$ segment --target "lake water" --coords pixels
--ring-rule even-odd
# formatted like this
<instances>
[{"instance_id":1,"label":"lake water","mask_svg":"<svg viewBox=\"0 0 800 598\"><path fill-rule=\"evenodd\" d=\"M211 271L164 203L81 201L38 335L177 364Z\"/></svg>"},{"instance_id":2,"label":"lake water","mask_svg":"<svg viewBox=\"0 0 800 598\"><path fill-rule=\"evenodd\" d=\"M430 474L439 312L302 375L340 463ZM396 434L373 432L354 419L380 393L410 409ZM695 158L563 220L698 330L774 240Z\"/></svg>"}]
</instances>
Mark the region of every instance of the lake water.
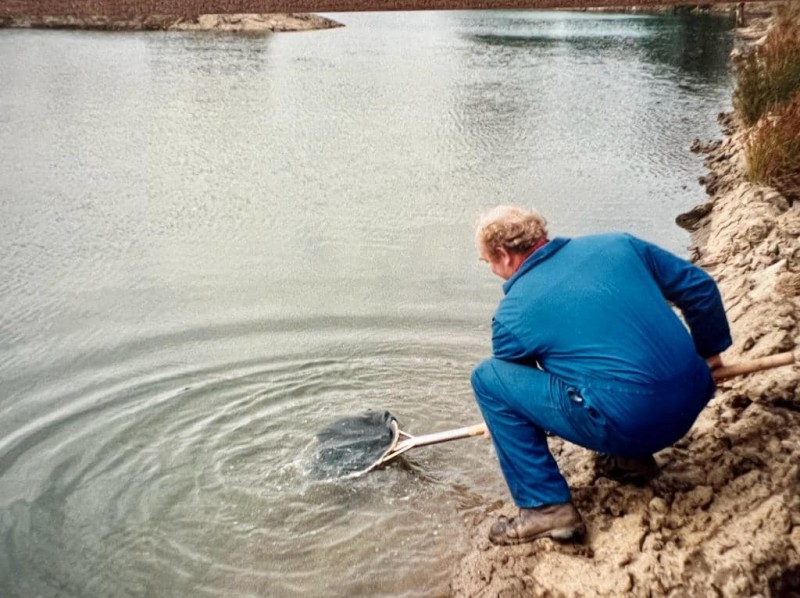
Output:
<instances>
[{"instance_id":1,"label":"lake water","mask_svg":"<svg viewBox=\"0 0 800 598\"><path fill-rule=\"evenodd\" d=\"M501 286L474 254L472 226L481 210L501 202L536 206L547 216L554 236L624 229L685 255L689 237L672 223L677 214L704 200L701 159L687 151L693 139L718 137L717 112L728 109L732 84L727 59L732 43L729 21L715 18L495 11L334 15L346 28L294 34L112 33L1 30L0 38L0 596L412 596L446 594L451 567L467 547L463 519L495 499L509 499L490 444L476 438L413 451L407 461L354 480L324 481L310 475L316 432L334 420L369 408L390 410L410 433L427 433L480 422L469 384L470 370L490 352L490 321Z\"/></svg>"}]
</instances>

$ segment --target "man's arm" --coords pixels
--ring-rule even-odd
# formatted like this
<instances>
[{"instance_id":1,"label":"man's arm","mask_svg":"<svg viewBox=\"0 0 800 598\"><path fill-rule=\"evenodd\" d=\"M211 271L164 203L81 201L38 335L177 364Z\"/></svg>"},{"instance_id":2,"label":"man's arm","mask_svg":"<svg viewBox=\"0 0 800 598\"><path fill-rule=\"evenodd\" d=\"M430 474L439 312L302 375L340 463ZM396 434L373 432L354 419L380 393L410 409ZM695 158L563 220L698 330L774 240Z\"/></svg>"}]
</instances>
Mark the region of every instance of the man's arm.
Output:
<instances>
[{"instance_id":1,"label":"man's arm","mask_svg":"<svg viewBox=\"0 0 800 598\"><path fill-rule=\"evenodd\" d=\"M529 357L523 345L515 335L495 318L492 322L492 339L493 357L507 361L519 361Z\"/></svg>"},{"instance_id":2,"label":"man's arm","mask_svg":"<svg viewBox=\"0 0 800 598\"><path fill-rule=\"evenodd\" d=\"M711 360L732 344L729 326L720 294L715 282L705 271L665 250L629 235L630 242L648 267L666 299L674 303L681 311L691 332L697 351L702 357ZM710 361L710 367L714 364Z\"/></svg>"}]
</instances>

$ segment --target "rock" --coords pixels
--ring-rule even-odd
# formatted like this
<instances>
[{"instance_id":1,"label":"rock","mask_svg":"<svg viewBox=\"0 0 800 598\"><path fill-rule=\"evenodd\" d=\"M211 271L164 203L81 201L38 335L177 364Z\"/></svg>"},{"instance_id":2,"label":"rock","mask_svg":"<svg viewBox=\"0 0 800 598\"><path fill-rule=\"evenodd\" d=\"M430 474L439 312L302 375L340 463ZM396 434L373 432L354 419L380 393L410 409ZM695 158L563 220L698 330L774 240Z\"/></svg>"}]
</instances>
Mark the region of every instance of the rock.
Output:
<instances>
[{"instance_id":1,"label":"rock","mask_svg":"<svg viewBox=\"0 0 800 598\"><path fill-rule=\"evenodd\" d=\"M700 221L712 211L713 205L710 201L706 203L696 206L689 211L676 217L676 224L686 230L691 231L696 230Z\"/></svg>"}]
</instances>

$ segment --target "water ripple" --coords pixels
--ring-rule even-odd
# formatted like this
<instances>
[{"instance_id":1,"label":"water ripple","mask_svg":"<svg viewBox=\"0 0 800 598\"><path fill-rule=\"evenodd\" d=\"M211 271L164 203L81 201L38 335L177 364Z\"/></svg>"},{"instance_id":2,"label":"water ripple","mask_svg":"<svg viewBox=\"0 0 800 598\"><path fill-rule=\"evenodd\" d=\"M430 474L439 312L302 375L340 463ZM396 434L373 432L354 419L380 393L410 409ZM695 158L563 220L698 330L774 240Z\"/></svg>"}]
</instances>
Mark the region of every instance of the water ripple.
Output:
<instances>
[{"instance_id":1,"label":"water ripple","mask_svg":"<svg viewBox=\"0 0 800 598\"><path fill-rule=\"evenodd\" d=\"M415 580L422 566L412 555L437 549L426 531L435 515L437 523L456 516L451 508L431 508L431 499L451 493L455 480L419 477L426 465L411 469L394 467L354 481L317 481L308 476L314 449L314 433L333 419L368 407L393 409L420 433L453 426L452 409L426 403L432 390L419 384L437 372L440 392L461 405L463 425L477 418L466 383L469 364L441 347L410 346L404 353L381 342L366 346L359 356L327 352L323 355L223 363L203 368L143 368L141 352L132 347L106 347L111 355L128 355L129 363L114 363L115 376L102 380L104 367L79 375L90 382L74 386L57 401L61 406L6 434L0 443L0 513L26 506L84 529L63 538L63 526L54 526L36 541L68 543L61 558L69 562L72 554L93 554L109 572L93 576L91 586L101 593L147 588L172 578L176 591L187 590L201 574L206 595L228 595L230 591L292 593L296 583L311 576L320 581L314 593L335 595L343 591L393 592L415 586L420 592L442 574L438 570L429 581ZM437 452L455 461L457 471L486 470L486 447L475 444L456 454L431 449L421 462L435 470ZM372 559L374 580L365 578L360 568L365 558ZM321 581L345 571L340 587L327 586ZM393 549L376 556L372 548L384 542ZM154 347L164 339L137 339L144 347ZM398 571L397 554L406 560L407 574ZM394 580L389 587L375 581L386 573ZM4 534L15 534L18 518ZM52 386L39 391L52 396Z\"/></svg>"}]
</instances>

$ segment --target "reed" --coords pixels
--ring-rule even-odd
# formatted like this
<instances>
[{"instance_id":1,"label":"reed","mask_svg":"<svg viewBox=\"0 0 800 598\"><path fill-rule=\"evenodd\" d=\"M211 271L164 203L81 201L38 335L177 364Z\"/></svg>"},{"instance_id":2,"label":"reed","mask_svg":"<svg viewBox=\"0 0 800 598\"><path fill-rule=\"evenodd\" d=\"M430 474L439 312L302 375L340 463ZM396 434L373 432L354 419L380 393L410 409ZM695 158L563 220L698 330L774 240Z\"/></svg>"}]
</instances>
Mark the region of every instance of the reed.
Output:
<instances>
[{"instance_id":1,"label":"reed","mask_svg":"<svg viewBox=\"0 0 800 598\"><path fill-rule=\"evenodd\" d=\"M800 3L792 2L782 7L779 11L774 25L767 35L763 44L757 45L739 61L736 67L737 87L734 93L734 106L746 124L753 125L766 113L791 100L800 89Z\"/></svg>"},{"instance_id":2,"label":"reed","mask_svg":"<svg viewBox=\"0 0 800 598\"><path fill-rule=\"evenodd\" d=\"M745 148L748 179L754 182L774 187L791 201L800 200L800 92L798 92L792 101L779 107L768 115L761 118L751 133Z\"/></svg>"}]
</instances>

